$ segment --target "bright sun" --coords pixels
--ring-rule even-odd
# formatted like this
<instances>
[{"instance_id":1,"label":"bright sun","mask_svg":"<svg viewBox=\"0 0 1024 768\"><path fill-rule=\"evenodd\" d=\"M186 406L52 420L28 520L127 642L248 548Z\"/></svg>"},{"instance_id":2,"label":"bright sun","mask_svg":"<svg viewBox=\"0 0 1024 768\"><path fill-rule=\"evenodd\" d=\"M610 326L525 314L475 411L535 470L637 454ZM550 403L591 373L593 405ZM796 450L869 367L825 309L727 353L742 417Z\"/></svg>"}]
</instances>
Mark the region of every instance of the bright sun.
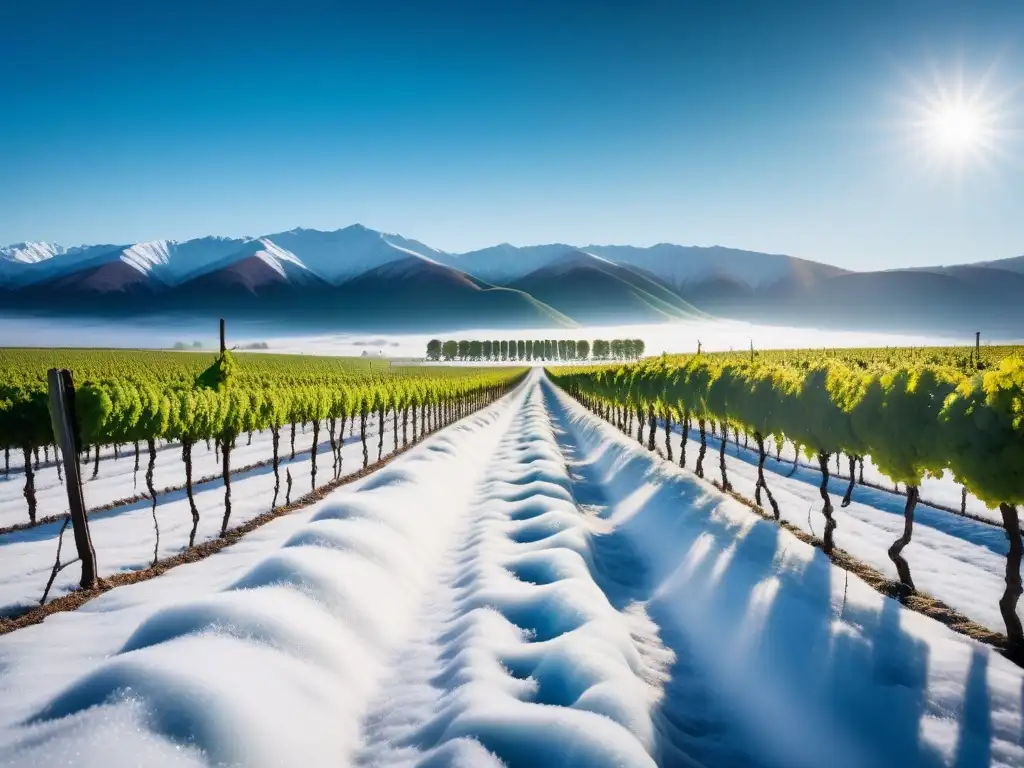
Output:
<instances>
[{"instance_id":1,"label":"bright sun","mask_svg":"<svg viewBox=\"0 0 1024 768\"><path fill-rule=\"evenodd\" d=\"M958 153L978 148L984 142L987 129L982 113L968 104L960 103L952 103L940 106L928 120L928 128L932 139L940 149L950 152Z\"/></svg>"},{"instance_id":2,"label":"bright sun","mask_svg":"<svg viewBox=\"0 0 1024 768\"><path fill-rule=\"evenodd\" d=\"M994 65L980 77L973 80L959 67L945 78L934 71L928 80L908 79L912 92L902 99L910 111L910 119L904 126L912 154L922 157L928 165L934 168L950 167L964 169L973 166L993 167L993 160L1003 155L1002 138L1007 118L1006 109L1010 99L1009 94L994 92Z\"/></svg>"}]
</instances>

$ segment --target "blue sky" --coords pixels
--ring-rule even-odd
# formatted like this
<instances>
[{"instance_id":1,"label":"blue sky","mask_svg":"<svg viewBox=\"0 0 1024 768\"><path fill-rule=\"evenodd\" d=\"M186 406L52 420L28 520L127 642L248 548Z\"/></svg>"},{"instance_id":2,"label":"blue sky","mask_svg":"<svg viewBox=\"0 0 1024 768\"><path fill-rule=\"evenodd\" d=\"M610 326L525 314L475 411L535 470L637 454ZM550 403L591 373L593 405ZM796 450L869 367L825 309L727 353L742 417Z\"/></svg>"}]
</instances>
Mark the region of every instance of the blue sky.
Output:
<instances>
[{"instance_id":1,"label":"blue sky","mask_svg":"<svg viewBox=\"0 0 1024 768\"><path fill-rule=\"evenodd\" d=\"M121 242L218 234L262 234L298 226L332 229L358 222L457 252L500 242L720 244L790 254L862 269L993 259L1024 254L1024 3L905 0L898 2L533 2L230 2L127 3L56 1L0 4L0 104L0 241ZM997 102L997 151L967 163L923 155L914 106L961 70L970 85L989 72L987 100Z\"/></svg>"}]
</instances>

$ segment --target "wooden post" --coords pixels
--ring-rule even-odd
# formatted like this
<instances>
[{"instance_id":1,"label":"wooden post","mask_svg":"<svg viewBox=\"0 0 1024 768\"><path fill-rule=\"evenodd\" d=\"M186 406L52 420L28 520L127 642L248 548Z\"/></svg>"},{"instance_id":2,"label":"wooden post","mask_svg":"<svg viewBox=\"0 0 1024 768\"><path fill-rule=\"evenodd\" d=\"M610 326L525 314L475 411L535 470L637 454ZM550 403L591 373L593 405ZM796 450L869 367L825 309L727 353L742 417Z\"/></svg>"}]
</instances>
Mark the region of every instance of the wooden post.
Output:
<instances>
[{"instance_id":1,"label":"wooden post","mask_svg":"<svg viewBox=\"0 0 1024 768\"><path fill-rule=\"evenodd\" d=\"M78 443L77 439L73 380L70 371L62 369L49 369L48 382L51 420L54 434L61 451L71 519L77 551L82 564L81 587L86 590L95 587L97 578L95 552L91 539L81 485L80 470L78 462Z\"/></svg>"},{"instance_id":2,"label":"wooden post","mask_svg":"<svg viewBox=\"0 0 1024 768\"><path fill-rule=\"evenodd\" d=\"M223 354L226 350L225 318L220 318L219 324L220 346L220 353Z\"/></svg>"},{"instance_id":3,"label":"wooden post","mask_svg":"<svg viewBox=\"0 0 1024 768\"><path fill-rule=\"evenodd\" d=\"M980 331L976 333L976 340L975 353L976 361L975 359L976 368L980 368L981 364L980 355Z\"/></svg>"}]
</instances>

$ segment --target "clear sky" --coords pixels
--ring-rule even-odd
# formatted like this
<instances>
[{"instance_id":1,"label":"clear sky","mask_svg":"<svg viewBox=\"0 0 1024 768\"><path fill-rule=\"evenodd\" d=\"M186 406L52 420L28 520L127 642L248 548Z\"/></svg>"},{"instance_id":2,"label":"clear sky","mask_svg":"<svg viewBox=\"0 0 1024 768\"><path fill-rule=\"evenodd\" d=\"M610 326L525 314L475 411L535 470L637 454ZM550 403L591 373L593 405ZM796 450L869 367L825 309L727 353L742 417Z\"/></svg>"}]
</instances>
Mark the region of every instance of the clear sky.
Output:
<instances>
[{"instance_id":1,"label":"clear sky","mask_svg":"<svg viewBox=\"0 0 1024 768\"><path fill-rule=\"evenodd\" d=\"M0 2L0 243L47 239L67 244L268 233L298 226L332 229L358 222L458 252L501 242L718 244L790 254L861 269L994 259L1024 254L1024 2L934 0L755 2L466 0L462 2L183 0L174 3L61 0L11 2ZM959 72L969 94L982 82L986 152L936 153L920 125L922 107L955 83Z\"/></svg>"}]
</instances>

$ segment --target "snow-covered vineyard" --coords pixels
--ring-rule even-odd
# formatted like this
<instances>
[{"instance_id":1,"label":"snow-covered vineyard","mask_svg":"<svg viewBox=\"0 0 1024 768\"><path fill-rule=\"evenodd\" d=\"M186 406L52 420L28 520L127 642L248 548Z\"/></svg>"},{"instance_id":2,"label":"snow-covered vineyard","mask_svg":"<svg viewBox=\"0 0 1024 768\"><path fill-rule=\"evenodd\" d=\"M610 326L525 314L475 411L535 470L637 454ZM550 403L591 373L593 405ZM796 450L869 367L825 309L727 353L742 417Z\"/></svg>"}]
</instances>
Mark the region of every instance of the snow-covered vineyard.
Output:
<instances>
[{"instance_id":1,"label":"snow-covered vineyard","mask_svg":"<svg viewBox=\"0 0 1024 768\"><path fill-rule=\"evenodd\" d=\"M254 531L217 554L141 583L115 588L81 607L0 637L0 764L45 766L196 765L823 766L1024 766L1024 671L993 650L884 597L792 534L593 416L535 372L513 394L430 437L380 470ZM920 588L993 630L1002 627L996 603L1007 547L1002 529L925 508L907 555ZM858 486L852 504L837 514L836 545L888 575L886 550L901 522L899 497ZM0 606L37 600L52 562L56 525L0 534ZM153 522L147 500L93 515L92 532L104 571L144 567L153 556ZM791 475L785 455L769 481L786 521L810 529L822 523L808 514L820 477L804 467ZM274 475L259 468L234 482L238 522L266 511L272 503ZM182 491L160 504L161 543L169 552L186 544L192 520ZM728 472L737 491L752 493L757 471L741 448L729 447ZM217 536L222 486L196 489L206 538ZM132 494L133 475L129 470L96 483L110 503ZM310 487L308 444L289 466L302 493ZM346 434L343 464L361 466L362 447ZM0 495L0 525L10 525L4 505L17 500ZM263 457L255 436L252 463Z\"/></svg>"},{"instance_id":2,"label":"snow-covered vineyard","mask_svg":"<svg viewBox=\"0 0 1024 768\"><path fill-rule=\"evenodd\" d=\"M83 490L90 510L90 529L102 575L141 569L188 546L192 524L179 445L162 446L155 454L153 484L158 493L155 511L151 499L145 497L147 459L144 451L137 471L133 454L124 448L116 460L112 449L101 451L98 475L92 478L92 461L83 471ZM280 466L277 477L269 461L272 453L270 432L253 434L251 441L243 435L233 453L236 469L232 474L232 524L239 525L312 491L312 431L298 429L293 459L287 429L282 437ZM38 603L52 572L63 521L58 520L0 535L0 617ZM222 523L224 488L217 448L199 441L193 449L194 494L200 517L195 544L218 538ZM35 472L40 516L51 517L67 515L67 492L53 463ZM6 528L26 522L22 474L15 472L0 480L0 526ZM339 474L351 474L362 467L362 448L359 430L345 430L340 451ZM367 432L370 460L390 456L395 446L391 424L386 424L386 441L381 440L375 416L370 416ZM331 479L334 468L327 430L318 435L318 487ZM74 566L59 572L49 595L55 597L77 586L80 572ZM72 551L69 529L63 534L67 551Z\"/></svg>"}]
</instances>

